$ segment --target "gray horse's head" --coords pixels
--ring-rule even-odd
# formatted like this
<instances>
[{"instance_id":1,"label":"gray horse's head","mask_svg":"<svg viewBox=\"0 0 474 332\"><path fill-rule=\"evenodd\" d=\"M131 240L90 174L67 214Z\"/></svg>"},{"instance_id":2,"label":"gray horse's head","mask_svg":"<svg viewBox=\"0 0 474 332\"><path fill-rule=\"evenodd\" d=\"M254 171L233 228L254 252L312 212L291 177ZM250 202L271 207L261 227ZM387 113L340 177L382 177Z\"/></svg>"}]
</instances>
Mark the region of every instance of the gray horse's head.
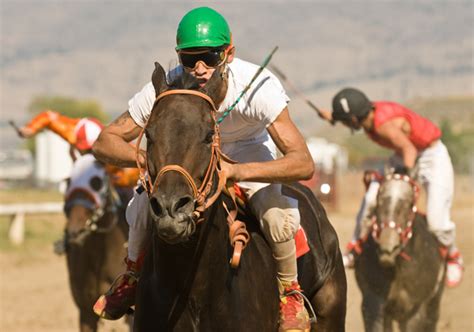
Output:
<instances>
[{"instance_id":1,"label":"gray horse's head","mask_svg":"<svg viewBox=\"0 0 474 332\"><path fill-rule=\"evenodd\" d=\"M411 178L407 175L389 173L386 176L379 189L377 199L377 205L375 211L375 216L376 220L373 226L373 236L378 243L378 253L379 261L382 266L389 267L394 266L397 256L401 253L406 242L412 236L411 229L416 209L415 205L417 192L417 187Z\"/></svg>"}]
</instances>

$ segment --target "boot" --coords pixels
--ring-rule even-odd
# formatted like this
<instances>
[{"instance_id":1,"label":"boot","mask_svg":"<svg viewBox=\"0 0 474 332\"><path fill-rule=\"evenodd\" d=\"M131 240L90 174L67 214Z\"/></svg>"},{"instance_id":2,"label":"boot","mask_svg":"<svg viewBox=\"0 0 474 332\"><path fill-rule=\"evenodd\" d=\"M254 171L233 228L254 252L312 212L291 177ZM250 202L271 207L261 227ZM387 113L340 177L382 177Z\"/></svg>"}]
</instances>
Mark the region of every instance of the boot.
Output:
<instances>
[{"instance_id":1,"label":"boot","mask_svg":"<svg viewBox=\"0 0 474 332\"><path fill-rule=\"evenodd\" d=\"M310 332L310 321L308 313L304 305L304 301L298 281L291 282L281 282L280 297L280 319L279 332Z\"/></svg>"},{"instance_id":2,"label":"boot","mask_svg":"<svg viewBox=\"0 0 474 332\"><path fill-rule=\"evenodd\" d=\"M343 261L344 267L349 269L354 268L355 262L355 257L359 255L362 251L362 248L359 241L352 240L347 244L345 253L343 255Z\"/></svg>"},{"instance_id":3,"label":"boot","mask_svg":"<svg viewBox=\"0 0 474 332\"><path fill-rule=\"evenodd\" d=\"M446 285L451 288L458 286L461 282L463 274L464 268L463 263L463 259L458 249L454 249L448 254L447 258Z\"/></svg>"},{"instance_id":4,"label":"boot","mask_svg":"<svg viewBox=\"0 0 474 332\"><path fill-rule=\"evenodd\" d=\"M136 288L137 288L139 272L141 268L138 263L132 261L125 257L125 261L127 268L126 272L117 277L107 292L103 295L101 295L94 305L93 310L99 317L110 320L116 320L124 316L135 303Z\"/></svg>"}]
</instances>

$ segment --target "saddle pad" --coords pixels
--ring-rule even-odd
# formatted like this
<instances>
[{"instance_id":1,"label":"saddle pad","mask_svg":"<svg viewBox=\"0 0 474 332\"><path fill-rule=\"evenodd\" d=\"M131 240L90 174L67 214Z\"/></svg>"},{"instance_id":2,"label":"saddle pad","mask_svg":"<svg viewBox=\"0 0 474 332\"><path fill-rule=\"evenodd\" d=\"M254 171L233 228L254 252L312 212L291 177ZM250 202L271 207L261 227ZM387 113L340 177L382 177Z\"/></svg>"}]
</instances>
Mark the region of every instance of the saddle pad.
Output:
<instances>
[{"instance_id":1,"label":"saddle pad","mask_svg":"<svg viewBox=\"0 0 474 332\"><path fill-rule=\"evenodd\" d=\"M295 235L296 250L296 254L297 258L298 258L309 252L310 249L308 243L306 234L304 230L301 225L300 225L298 230ZM240 202L238 203L242 203L246 204L247 203L247 199L243 191L238 185L239 184L234 184L234 188L236 196L238 197Z\"/></svg>"}]
</instances>

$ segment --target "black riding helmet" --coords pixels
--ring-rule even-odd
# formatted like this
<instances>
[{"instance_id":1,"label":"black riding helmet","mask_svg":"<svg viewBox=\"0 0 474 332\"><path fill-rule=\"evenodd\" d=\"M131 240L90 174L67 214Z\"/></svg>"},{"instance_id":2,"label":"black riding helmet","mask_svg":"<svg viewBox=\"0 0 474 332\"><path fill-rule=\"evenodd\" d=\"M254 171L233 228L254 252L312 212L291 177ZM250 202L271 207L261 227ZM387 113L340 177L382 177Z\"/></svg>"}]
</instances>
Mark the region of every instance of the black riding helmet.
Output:
<instances>
[{"instance_id":1,"label":"black riding helmet","mask_svg":"<svg viewBox=\"0 0 474 332\"><path fill-rule=\"evenodd\" d=\"M344 88L335 95L332 102L332 106L333 110L332 115L333 121L340 121L350 123L353 116L356 117L359 122L363 120L373 108L373 105L364 93L354 88Z\"/></svg>"}]
</instances>

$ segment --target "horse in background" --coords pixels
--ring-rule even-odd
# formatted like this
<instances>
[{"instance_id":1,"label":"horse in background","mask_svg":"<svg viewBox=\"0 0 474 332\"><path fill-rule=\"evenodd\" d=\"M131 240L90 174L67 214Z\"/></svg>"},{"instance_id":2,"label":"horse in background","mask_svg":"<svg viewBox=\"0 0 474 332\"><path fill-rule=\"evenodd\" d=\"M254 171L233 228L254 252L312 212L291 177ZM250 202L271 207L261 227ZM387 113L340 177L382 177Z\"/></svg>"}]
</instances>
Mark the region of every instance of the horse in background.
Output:
<instances>
[{"instance_id":1,"label":"horse in background","mask_svg":"<svg viewBox=\"0 0 474 332\"><path fill-rule=\"evenodd\" d=\"M366 332L393 331L393 323L397 322L401 332L435 331L439 315L440 302L444 288L445 268L445 259L435 235L429 231L426 216L417 213L416 204L418 188L415 182L407 175L396 174L392 172L383 177L378 193L374 215L367 239L362 243L362 251L355 261L355 274L363 299L361 308Z\"/></svg>"},{"instance_id":2,"label":"horse in background","mask_svg":"<svg viewBox=\"0 0 474 332\"><path fill-rule=\"evenodd\" d=\"M278 331L279 297L275 266L271 251L256 220L245 223L251 238L242 254L239 267L235 269L230 266L229 259L234 258L228 224L228 207L234 206L232 200L221 192L221 179L219 175L219 136L213 100L217 94L219 75L213 75L202 92L198 91L195 79L185 73L175 83L174 88L185 89L174 91L167 86L164 69L157 63L152 79L158 99L144 131L147 138L147 159L150 181L148 185L150 204L149 226L151 239L138 285L134 323L135 331ZM329 221L323 207L307 187L297 184L285 185L282 192L299 200L301 223L307 234L310 252L299 259L298 263L300 284L315 310L318 321L311 327L320 331L344 331L346 307L346 280L336 233ZM235 230L232 222L231 233Z\"/></svg>"},{"instance_id":3,"label":"horse in background","mask_svg":"<svg viewBox=\"0 0 474 332\"><path fill-rule=\"evenodd\" d=\"M67 218L64 243L66 253L70 287L74 301L79 310L80 328L81 332L97 331L99 317L92 310L93 305L97 298L107 290L115 278L123 269L122 259L126 254L124 246L127 240L128 226L125 220L125 207L120 201L117 193L111 184L103 166L90 153L79 158L74 164L66 193L64 210Z\"/></svg>"}]
</instances>

